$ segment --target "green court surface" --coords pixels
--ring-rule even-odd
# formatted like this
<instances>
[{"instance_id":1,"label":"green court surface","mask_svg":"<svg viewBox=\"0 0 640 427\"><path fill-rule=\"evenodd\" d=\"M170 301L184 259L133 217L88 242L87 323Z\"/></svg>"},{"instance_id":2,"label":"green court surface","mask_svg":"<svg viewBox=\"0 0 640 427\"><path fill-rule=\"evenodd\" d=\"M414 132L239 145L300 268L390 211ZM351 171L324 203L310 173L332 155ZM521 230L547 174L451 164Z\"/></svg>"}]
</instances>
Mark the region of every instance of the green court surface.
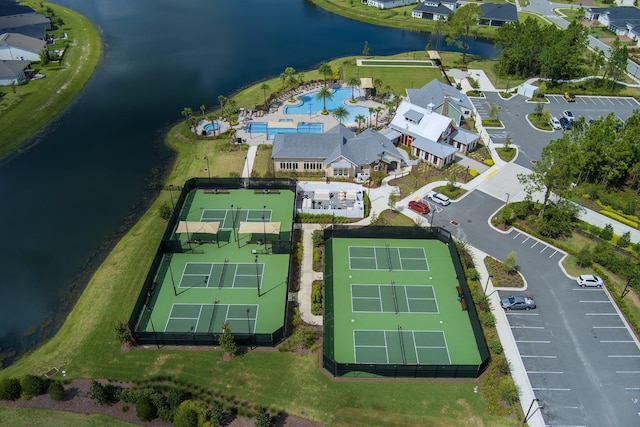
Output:
<instances>
[{"instance_id":1,"label":"green court surface","mask_svg":"<svg viewBox=\"0 0 640 427\"><path fill-rule=\"evenodd\" d=\"M251 288L255 289L262 285L263 279L264 263L232 263L228 262L218 263L187 262L179 282L178 288L206 288L210 287L227 288Z\"/></svg>"},{"instance_id":2,"label":"green court surface","mask_svg":"<svg viewBox=\"0 0 640 427\"><path fill-rule=\"evenodd\" d=\"M231 230L227 230L219 245L209 243L191 243L191 248L184 244L182 253L165 254L156 274L155 287L150 294L139 324L138 329L145 332L170 333L220 334L223 322L228 322L233 333L245 334L249 331L255 334L270 334L284 326L290 253L273 253L273 242L259 244L241 238L239 243ZM253 190L238 189L212 194L199 189L189 193L182 208L181 220L196 221L220 221L222 226L232 227L232 210L238 227L241 221L261 221L280 222L280 235L272 238L286 242L291 241L295 192L287 190L266 194L258 194Z\"/></svg>"},{"instance_id":3,"label":"green court surface","mask_svg":"<svg viewBox=\"0 0 640 427\"><path fill-rule=\"evenodd\" d=\"M272 214L272 209L238 209L202 209L201 214L200 221L205 222L220 222L220 229L227 229L238 228L240 222L271 222Z\"/></svg>"},{"instance_id":4,"label":"green court surface","mask_svg":"<svg viewBox=\"0 0 640 427\"><path fill-rule=\"evenodd\" d=\"M429 271L429 266L427 258L423 248L407 247L394 247L387 245L380 247L349 246L349 266L351 270L384 270Z\"/></svg>"},{"instance_id":5,"label":"green court surface","mask_svg":"<svg viewBox=\"0 0 640 427\"><path fill-rule=\"evenodd\" d=\"M331 274L332 292L332 313L325 312L324 317L333 316L333 341L326 338L324 343L333 342L333 358L336 363L454 365L480 365L481 358L468 313L462 310L456 288L459 284L448 246L439 240L431 239L331 238L326 244L330 246L331 259L326 260L325 274Z\"/></svg>"}]
</instances>

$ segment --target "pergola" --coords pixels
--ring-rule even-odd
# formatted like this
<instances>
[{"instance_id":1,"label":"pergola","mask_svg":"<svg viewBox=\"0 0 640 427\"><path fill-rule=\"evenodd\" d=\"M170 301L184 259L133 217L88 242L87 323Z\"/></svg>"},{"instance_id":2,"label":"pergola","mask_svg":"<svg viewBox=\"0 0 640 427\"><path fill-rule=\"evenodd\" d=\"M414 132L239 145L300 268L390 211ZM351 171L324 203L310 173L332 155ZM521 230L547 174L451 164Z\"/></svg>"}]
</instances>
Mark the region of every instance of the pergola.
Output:
<instances>
[{"instance_id":1,"label":"pergola","mask_svg":"<svg viewBox=\"0 0 640 427\"><path fill-rule=\"evenodd\" d=\"M216 242L219 246L218 234L220 225L220 222L206 222L184 221L180 221L176 229L176 233L187 233L187 240L190 241L190 235L197 234L212 234L216 236Z\"/></svg>"},{"instance_id":2,"label":"pergola","mask_svg":"<svg viewBox=\"0 0 640 427\"><path fill-rule=\"evenodd\" d=\"M238 235L243 234L256 234L260 233L264 234L264 243L266 249L266 235L280 235L281 226L281 222L247 222L241 221L239 225L238 231ZM239 245L239 238L238 243Z\"/></svg>"}]
</instances>

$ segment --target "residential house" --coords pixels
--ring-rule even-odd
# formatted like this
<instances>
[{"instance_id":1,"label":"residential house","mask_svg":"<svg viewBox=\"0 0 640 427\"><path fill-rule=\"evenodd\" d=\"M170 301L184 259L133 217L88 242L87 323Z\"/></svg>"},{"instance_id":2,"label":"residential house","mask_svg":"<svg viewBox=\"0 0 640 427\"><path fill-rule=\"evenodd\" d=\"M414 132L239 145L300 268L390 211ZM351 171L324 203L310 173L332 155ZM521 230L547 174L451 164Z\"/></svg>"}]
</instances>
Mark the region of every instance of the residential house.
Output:
<instances>
[{"instance_id":1,"label":"residential house","mask_svg":"<svg viewBox=\"0 0 640 427\"><path fill-rule=\"evenodd\" d=\"M383 135L371 129L367 129L358 135L341 125L339 125L322 134L277 134L274 139L271 157L276 171L294 171L302 173L313 172L323 172L327 177L355 178L358 173L370 174L374 171L381 171L386 172L397 169L402 161L402 156L391 140Z\"/></svg>"},{"instance_id":2,"label":"residential house","mask_svg":"<svg viewBox=\"0 0 640 427\"><path fill-rule=\"evenodd\" d=\"M421 3L412 10L412 17L417 18L431 20L438 20L442 18L446 18L453 11L446 6L440 3L434 4L436 2L425 2Z\"/></svg>"},{"instance_id":3,"label":"residential house","mask_svg":"<svg viewBox=\"0 0 640 427\"><path fill-rule=\"evenodd\" d=\"M50 19L44 15L33 13L27 13L23 14L0 16L0 34L9 32L10 33L17 33L44 40L46 33L51 27Z\"/></svg>"},{"instance_id":4,"label":"residential house","mask_svg":"<svg viewBox=\"0 0 640 427\"><path fill-rule=\"evenodd\" d=\"M0 63L0 86L8 86L13 84L17 84L29 77L33 71L30 66L30 61L26 60L2 60Z\"/></svg>"},{"instance_id":5,"label":"residential house","mask_svg":"<svg viewBox=\"0 0 640 427\"><path fill-rule=\"evenodd\" d=\"M436 79L435 79L419 89L406 89L408 101L412 104L426 109L429 104L434 104L434 111L453 119L456 126L461 126L464 120L468 120L473 117L474 111L473 105L467 96L453 87ZM445 99L448 105L445 106Z\"/></svg>"},{"instance_id":6,"label":"residential house","mask_svg":"<svg viewBox=\"0 0 640 427\"><path fill-rule=\"evenodd\" d=\"M480 17L479 24L484 25L498 27L502 26L507 23L512 23L518 20L517 9L515 5L511 3L503 3L499 4L493 3L484 3L480 5Z\"/></svg>"},{"instance_id":7,"label":"residential house","mask_svg":"<svg viewBox=\"0 0 640 427\"><path fill-rule=\"evenodd\" d=\"M587 8L585 12L585 19L593 21L597 21L617 35L621 36L628 35L632 38L635 36L629 31L640 24L640 9L632 6L619 6L621 7L597 8Z\"/></svg>"},{"instance_id":8,"label":"residential house","mask_svg":"<svg viewBox=\"0 0 640 427\"><path fill-rule=\"evenodd\" d=\"M417 3L419 0L368 0L364 1L363 2L370 6L372 6L381 9L388 9L405 6Z\"/></svg>"},{"instance_id":9,"label":"residential house","mask_svg":"<svg viewBox=\"0 0 640 427\"><path fill-rule=\"evenodd\" d=\"M40 53L45 49L46 44L43 40L30 37L17 33L5 33L0 35L0 60L21 60L40 61Z\"/></svg>"},{"instance_id":10,"label":"residential house","mask_svg":"<svg viewBox=\"0 0 640 427\"><path fill-rule=\"evenodd\" d=\"M455 126L454 122L451 118L439 113L434 110L434 104L430 103L425 109L407 101L403 101L399 106L389 127L399 133L398 142L409 147L413 155L439 167L444 167L453 162L457 152L464 154L476 148L479 137L478 135Z\"/></svg>"}]
</instances>

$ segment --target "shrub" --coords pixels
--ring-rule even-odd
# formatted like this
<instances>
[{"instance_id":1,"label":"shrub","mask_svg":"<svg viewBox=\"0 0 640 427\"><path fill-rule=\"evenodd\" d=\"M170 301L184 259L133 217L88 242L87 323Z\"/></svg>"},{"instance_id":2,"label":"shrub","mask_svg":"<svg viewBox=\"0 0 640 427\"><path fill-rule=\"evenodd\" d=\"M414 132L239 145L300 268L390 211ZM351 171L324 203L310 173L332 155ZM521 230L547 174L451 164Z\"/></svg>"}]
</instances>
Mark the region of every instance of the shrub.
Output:
<instances>
[{"instance_id":1,"label":"shrub","mask_svg":"<svg viewBox=\"0 0 640 427\"><path fill-rule=\"evenodd\" d=\"M89 397L93 400L102 405L107 404L111 404L117 402L121 394L119 388L110 384L104 385L104 386L98 382L92 379L89 392Z\"/></svg>"},{"instance_id":2,"label":"shrub","mask_svg":"<svg viewBox=\"0 0 640 427\"><path fill-rule=\"evenodd\" d=\"M167 396L167 401L170 407L173 409L177 408L181 403L189 398L189 394L180 388L173 387L169 389Z\"/></svg>"},{"instance_id":3,"label":"shrub","mask_svg":"<svg viewBox=\"0 0 640 427\"><path fill-rule=\"evenodd\" d=\"M144 422L153 420L157 417L157 413L156 408L149 397L143 395L136 403L136 414L139 419Z\"/></svg>"},{"instance_id":4,"label":"shrub","mask_svg":"<svg viewBox=\"0 0 640 427\"><path fill-rule=\"evenodd\" d=\"M501 343L498 339L494 339L489 342L489 346L492 352L498 355L502 354L503 352L503 347Z\"/></svg>"},{"instance_id":5,"label":"shrub","mask_svg":"<svg viewBox=\"0 0 640 427\"><path fill-rule=\"evenodd\" d=\"M476 269L474 268L469 268L467 271L467 278L471 281L477 281L480 279L480 275Z\"/></svg>"},{"instance_id":6,"label":"shrub","mask_svg":"<svg viewBox=\"0 0 640 427\"><path fill-rule=\"evenodd\" d=\"M630 232L627 231L619 238L616 244L620 247L623 248L627 248L631 243L631 237Z\"/></svg>"},{"instance_id":7,"label":"shrub","mask_svg":"<svg viewBox=\"0 0 640 427\"><path fill-rule=\"evenodd\" d=\"M207 415L207 410L201 403L190 400L185 400L180 404L175 413L173 422L175 427L196 427L205 423Z\"/></svg>"},{"instance_id":8,"label":"shrub","mask_svg":"<svg viewBox=\"0 0 640 427\"><path fill-rule=\"evenodd\" d=\"M122 321L123 320L118 320L114 327L118 341L122 344L130 344L133 340L130 330L126 322Z\"/></svg>"},{"instance_id":9,"label":"shrub","mask_svg":"<svg viewBox=\"0 0 640 427\"><path fill-rule=\"evenodd\" d=\"M225 415L224 410L221 404L218 401L214 402L210 411L209 412L209 419L213 427L217 427L222 426L225 420Z\"/></svg>"},{"instance_id":10,"label":"shrub","mask_svg":"<svg viewBox=\"0 0 640 427\"><path fill-rule=\"evenodd\" d=\"M502 356L497 357L496 360L496 367L500 373L506 375L510 373L511 367L510 363L507 358L501 355Z\"/></svg>"},{"instance_id":11,"label":"shrub","mask_svg":"<svg viewBox=\"0 0 640 427\"><path fill-rule=\"evenodd\" d=\"M619 214L605 209L606 210L601 210L600 213L610 218L622 223L626 225L634 228L638 228L639 224L637 222L630 220Z\"/></svg>"},{"instance_id":12,"label":"shrub","mask_svg":"<svg viewBox=\"0 0 640 427\"><path fill-rule=\"evenodd\" d=\"M481 322L483 326L490 328L494 327L495 325L495 319L494 315L490 312L484 311L480 311L478 314L480 322Z\"/></svg>"},{"instance_id":13,"label":"shrub","mask_svg":"<svg viewBox=\"0 0 640 427\"><path fill-rule=\"evenodd\" d=\"M613 237L614 232L613 228L611 224L607 224L601 232L599 236L601 238L604 240L608 241L612 239Z\"/></svg>"},{"instance_id":14,"label":"shrub","mask_svg":"<svg viewBox=\"0 0 640 427\"><path fill-rule=\"evenodd\" d=\"M312 234L312 241L314 246L319 246L323 245L324 242L323 237L323 232L320 230L314 230Z\"/></svg>"},{"instance_id":15,"label":"shrub","mask_svg":"<svg viewBox=\"0 0 640 427\"><path fill-rule=\"evenodd\" d=\"M272 419L266 408L259 408L255 417L255 426L258 427L270 427L272 423Z\"/></svg>"},{"instance_id":16,"label":"shrub","mask_svg":"<svg viewBox=\"0 0 640 427\"><path fill-rule=\"evenodd\" d=\"M583 246L577 255L576 259L576 263L580 266L585 268L591 266L593 262L593 254L590 247L588 246Z\"/></svg>"},{"instance_id":17,"label":"shrub","mask_svg":"<svg viewBox=\"0 0 640 427\"><path fill-rule=\"evenodd\" d=\"M500 397L506 402L510 404L514 404L518 402L519 398L519 391L516 384L511 377L506 376L501 379L500 385Z\"/></svg>"},{"instance_id":18,"label":"shrub","mask_svg":"<svg viewBox=\"0 0 640 427\"><path fill-rule=\"evenodd\" d=\"M15 378L7 378L0 381L0 400L15 400L19 398L21 393L21 388L20 381Z\"/></svg>"},{"instance_id":19,"label":"shrub","mask_svg":"<svg viewBox=\"0 0 640 427\"><path fill-rule=\"evenodd\" d=\"M44 379L39 376L31 375L25 375L21 380L22 398L27 399L44 394L47 390L48 384Z\"/></svg>"},{"instance_id":20,"label":"shrub","mask_svg":"<svg viewBox=\"0 0 640 427\"><path fill-rule=\"evenodd\" d=\"M469 172L470 177L473 178L477 177L479 174L479 172L474 169L470 169Z\"/></svg>"},{"instance_id":21,"label":"shrub","mask_svg":"<svg viewBox=\"0 0 640 427\"><path fill-rule=\"evenodd\" d=\"M64 388L62 384L56 381L52 381L49 385L47 392L52 401L60 401L64 400Z\"/></svg>"},{"instance_id":22,"label":"shrub","mask_svg":"<svg viewBox=\"0 0 640 427\"><path fill-rule=\"evenodd\" d=\"M511 274L512 273L517 269L517 258L516 253L517 252L513 251L508 254L508 255L503 264L505 271L506 272Z\"/></svg>"},{"instance_id":23,"label":"shrub","mask_svg":"<svg viewBox=\"0 0 640 427\"><path fill-rule=\"evenodd\" d=\"M488 166L490 167L494 165L494 161L491 159L487 159L483 160L483 163Z\"/></svg>"},{"instance_id":24,"label":"shrub","mask_svg":"<svg viewBox=\"0 0 640 427\"><path fill-rule=\"evenodd\" d=\"M164 202L158 209L158 213L160 217L164 220L169 220L171 217L172 213L172 209L170 205L168 203Z\"/></svg>"}]
</instances>

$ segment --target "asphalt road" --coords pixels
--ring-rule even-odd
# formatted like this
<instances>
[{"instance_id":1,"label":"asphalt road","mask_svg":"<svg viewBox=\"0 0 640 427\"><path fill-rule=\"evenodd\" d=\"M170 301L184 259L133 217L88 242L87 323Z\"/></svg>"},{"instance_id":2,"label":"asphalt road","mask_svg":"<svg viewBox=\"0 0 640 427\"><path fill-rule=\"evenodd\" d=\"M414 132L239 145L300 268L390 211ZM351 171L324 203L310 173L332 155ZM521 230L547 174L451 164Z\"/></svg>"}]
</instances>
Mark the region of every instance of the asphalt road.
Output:
<instances>
[{"instance_id":1,"label":"asphalt road","mask_svg":"<svg viewBox=\"0 0 640 427\"><path fill-rule=\"evenodd\" d=\"M444 208L434 216L434 224L445 228L458 238L503 261L512 250L516 252L520 271L526 279L527 289L521 292L499 292L504 296L512 293L533 296L539 307L531 312L509 312L507 316L518 348L534 391L539 401L546 424L552 426L623 426L640 425L640 347L626 328L622 318L604 290L580 288L562 272L558 264L564 255L561 251L515 230L507 234L501 233L490 227L487 220L504 203L480 191L473 191L461 200Z\"/></svg>"}]
</instances>

